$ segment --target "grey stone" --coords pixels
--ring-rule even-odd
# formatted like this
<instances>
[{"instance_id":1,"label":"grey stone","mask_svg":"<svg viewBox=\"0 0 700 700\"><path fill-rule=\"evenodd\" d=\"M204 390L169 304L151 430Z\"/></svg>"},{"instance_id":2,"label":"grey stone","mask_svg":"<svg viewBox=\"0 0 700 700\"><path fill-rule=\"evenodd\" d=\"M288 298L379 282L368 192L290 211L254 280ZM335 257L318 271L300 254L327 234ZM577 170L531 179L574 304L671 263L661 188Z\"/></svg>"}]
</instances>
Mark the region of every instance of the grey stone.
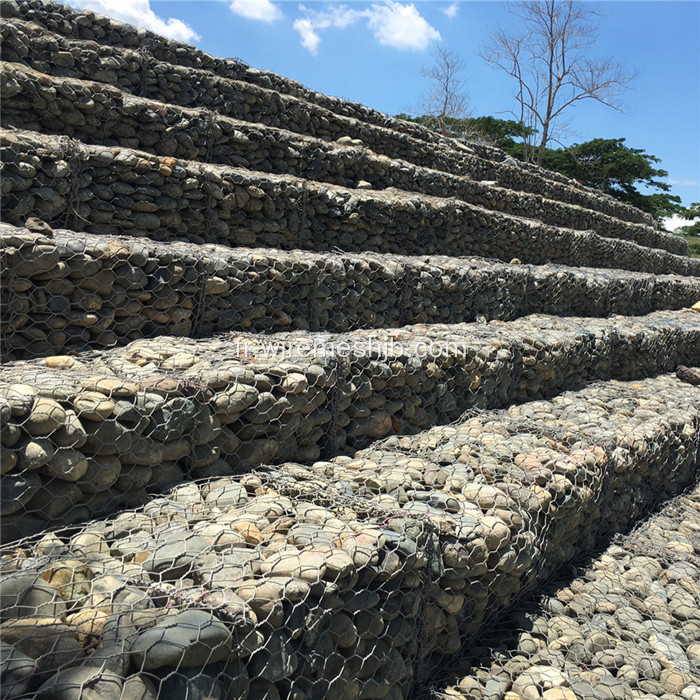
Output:
<instances>
[{"instance_id":1,"label":"grey stone","mask_svg":"<svg viewBox=\"0 0 700 700\"><path fill-rule=\"evenodd\" d=\"M120 700L122 696L122 679L118 676L103 670L88 666L80 666L72 668L63 669L43 683L37 691L36 697L59 700Z\"/></svg>"},{"instance_id":2,"label":"grey stone","mask_svg":"<svg viewBox=\"0 0 700 700\"><path fill-rule=\"evenodd\" d=\"M39 490L42 484L40 476L35 471L26 471L22 473L3 474L0 478L0 513L5 516L18 512L26 505Z\"/></svg>"},{"instance_id":3,"label":"grey stone","mask_svg":"<svg viewBox=\"0 0 700 700\"><path fill-rule=\"evenodd\" d=\"M144 568L153 576L157 576L165 580L175 580L185 575L190 571L197 556L208 549L209 545L203 538L183 529L168 529L157 533L153 546L152 555L144 564Z\"/></svg>"},{"instance_id":4,"label":"grey stone","mask_svg":"<svg viewBox=\"0 0 700 700\"><path fill-rule=\"evenodd\" d=\"M122 696L123 700L129 699L138 700L157 700L158 696L158 691L149 677L146 674L139 673L128 676L124 681L122 691Z\"/></svg>"},{"instance_id":5,"label":"grey stone","mask_svg":"<svg viewBox=\"0 0 700 700\"><path fill-rule=\"evenodd\" d=\"M248 664L251 674L255 677L275 682L291 676L297 668L298 658L283 630L276 630L265 642L265 646L253 654Z\"/></svg>"},{"instance_id":6,"label":"grey stone","mask_svg":"<svg viewBox=\"0 0 700 700\"><path fill-rule=\"evenodd\" d=\"M0 689L4 698L14 698L22 695L28 690L32 682L35 669L35 660L8 644L0 641Z\"/></svg>"},{"instance_id":7,"label":"grey stone","mask_svg":"<svg viewBox=\"0 0 700 700\"><path fill-rule=\"evenodd\" d=\"M131 653L136 667L144 671L170 666L179 667L202 667L227 658L231 652L231 635L226 626L211 614L205 611L192 609L183 611L159 621L155 626L142 632L132 647Z\"/></svg>"}]
</instances>

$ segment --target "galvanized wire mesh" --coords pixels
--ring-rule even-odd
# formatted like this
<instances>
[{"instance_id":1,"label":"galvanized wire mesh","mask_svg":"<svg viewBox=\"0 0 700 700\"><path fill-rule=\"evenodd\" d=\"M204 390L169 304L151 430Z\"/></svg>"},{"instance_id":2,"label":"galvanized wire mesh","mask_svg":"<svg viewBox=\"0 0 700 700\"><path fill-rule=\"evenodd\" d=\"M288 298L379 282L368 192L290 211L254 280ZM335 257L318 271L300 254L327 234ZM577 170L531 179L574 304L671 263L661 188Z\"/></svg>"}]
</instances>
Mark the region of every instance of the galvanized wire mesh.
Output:
<instances>
[{"instance_id":1,"label":"galvanized wire mesh","mask_svg":"<svg viewBox=\"0 0 700 700\"><path fill-rule=\"evenodd\" d=\"M531 316L508 323L412 326L392 331L359 331L343 334L292 332L267 336L231 334L209 339L163 338L135 341L122 348L77 356L57 355L0 365L0 395L3 435L2 513L6 532L26 533L25 526L42 527L58 518L68 523L146 501L150 492L181 479L239 472L264 464L288 461L311 462L320 457L348 453L390 434L412 435L425 428L455 421L467 410L493 408L550 395L611 377L640 378L686 365L700 364L700 317L691 312L657 312L647 316L610 320Z\"/></svg>"},{"instance_id":2,"label":"galvanized wire mesh","mask_svg":"<svg viewBox=\"0 0 700 700\"><path fill-rule=\"evenodd\" d=\"M360 140L378 153L449 172L468 173L473 179L483 181L499 180L508 188L544 195L549 198L606 213L618 219L650 226L653 222L650 215L563 176L529 164L511 168L501 150L480 144L465 146L417 125L394 119L364 106L312 91L296 82L268 72L253 69L241 61L215 58L193 48L90 12L77 12L62 4L22 0L6 3L2 32L4 60L26 64L43 73L97 81L121 88L133 94L185 106L205 106L223 114L329 140ZM668 238L666 242L677 252L684 253L683 241Z\"/></svg>"},{"instance_id":3,"label":"galvanized wire mesh","mask_svg":"<svg viewBox=\"0 0 700 700\"><path fill-rule=\"evenodd\" d=\"M21 226L29 215L37 216L52 226L74 228L79 221L80 230L115 236L124 235L169 240L182 239L196 243L220 243L232 246L261 246L288 249L367 251L409 254L483 255L508 262L516 258L526 263L580 265L699 276L700 264L694 259L589 231L551 226L537 220L539 205L526 217L492 211L455 198L439 197L391 188L378 190L351 189L288 175L267 174L227 165L203 163L126 148L86 144L66 136L52 136L33 131L2 129L0 147L4 170L5 220ZM605 225L596 228L605 235L609 228Z\"/></svg>"},{"instance_id":4,"label":"galvanized wire mesh","mask_svg":"<svg viewBox=\"0 0 700 700\"><path fill-rule=\"evenodd\" d=\"M14 63L4 63L0 72L3 100L2 124L46 133L66 134L87 142L148 150L162 156L242 167L252 170L287 174L346 187L362 186L372 189L399 188L404 191L439 196L448 191L456 198L494 210L522 217L537 218L546 224L583 230L597 229L603 236L623 239L681 254L686 253L683 238L660 233L651 226L619 220L601 212L546 199L539 195L516 192L487 178L481 180L445 172L443 168L435 170L401 160L391 160L365 147L363 141L345 136L340 144L321 138L313 138L273 127L231 119L221 115L221 109L176 108L170 99L158 103L121 92L112 86L106 91L104 84L47 75ZM241 109L245 103L239 99L226 102Z\"/></svg>"},{"instance_id":5,"label":"galvanized wire mesh","mask_svg":"<svg viewBox=\"0 0 700 700\"><path fill-rule=\"evenodd\" d=\"M476 649L470 649L456 667L457 684L436 684L432 697L451 698L524 697L533 700L544 698L659 697L693 699L700 693L700 524L700 488L696 486L664 507L659 513L636 527L629 535L617 537L615 543L598 555L551 583L543 594L499 621Z\"/></svg>"},{"instance_id":6,"label":"galvanized wire mesh","mask_svg":"<svg viewBox=\"0 0 700 700\"><path fill-rule=\"evenodd\" d=\"M138 697L208 695L218 697L404 697L416 682L420 686L486 622L558 566L595 544L604 533L628 527L641 512L695 479L700 405L674 377L662 377L634 384L604 383L557 399L475 416L453 426L433 429L406 443L397 437L360 454L306 467L292 464L235 477L221 477L179 485L139 509L77 527L60 529L7 545L0 560L3 623L0 632L5 649L7 697L44 697L142 693ZM632 488L634 509L626 502Z\"/></svg>"},{"instance_id":7,"label":"galvanized wire mesh","mask_svg":"<svg viewBox=\"0 0 700 700\"><path fill-rule=\"evenodd\" d=\"M0 0L2 51L0 282L0 693L3 698L112 699L400 698L423 692L474 640L518 601L582 553L601 545L697 478L700 403L691 368L700 365L700 316L687 309L700 299L700 262L686 258L683 240L660 233L646 214L534 166L509 164L496 148L461 144L232 60L219 59L107 18L36 0ZM580 688L559 661L576 663L596 698L656 695L695 700L693 646L682 669L663 656L695 637L694 521L687 517L664 554L643 529L611 553L616 574L658 556L668 595L652 584L635 611L657 618L651 637L628 625L621 644L599 642L600 617L579 625L580 637L563 641L556 602L556 635L531 626L518 639L533 653L459 683L477 698L569 700ZM652 653L656 655L647 676L618 665L620 654ZM582 619L590 610L580 584L556 598Z\"/></svg>"},{"instance_id":8,"label":"galvanized wire mesh","mask_svg":"<svg viewBox=\"0 0 700 700\"><path fill-rule=\"evenodd\" d=\"M509 265L481 258L465 259L341 253L308 253L262 249L240 249L180 242L172 244L54 230L35 219L26 224L33 230L0 223L1 296L3 360L7 360L121 345L140 338L164 335L199 337L230 330L268 332L290 329L337 332L363 328L387 328L418 323L453 323L478 320L509 320L534 313L596 316L645 314L655 310L689 307L700 297L700 278L553 266Z\"/></svg>"}]
</instances>

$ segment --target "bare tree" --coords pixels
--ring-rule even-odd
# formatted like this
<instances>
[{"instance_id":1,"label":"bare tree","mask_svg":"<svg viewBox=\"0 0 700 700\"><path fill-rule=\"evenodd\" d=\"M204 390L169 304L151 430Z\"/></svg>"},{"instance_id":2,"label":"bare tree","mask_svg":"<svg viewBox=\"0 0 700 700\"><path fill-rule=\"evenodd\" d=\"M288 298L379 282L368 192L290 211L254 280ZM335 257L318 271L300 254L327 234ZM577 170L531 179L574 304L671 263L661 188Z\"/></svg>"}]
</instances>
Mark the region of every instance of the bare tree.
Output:
<instances>
[{"instance_id":1,"label":"bare tree","mask_svg":"<svg viewBox=\"0 0 700 700\"><path fill-rule=\"evenodd\" d=\"M465 67L464 62L453 52L442 46L437 46L433 53L434 62L431 66L422 68L420 75L429 80L429 86L421 107L423 114L435 117L438 128L443 135L450 135L450 130L448 120L462 119L468 116L468 97L465 91L465 82L459 77Z\"/></svg>"},{"instance_id":2,"label":"bare tree","mask_svg":"<svg viewBox=\"0 0 700 700\"><path fill-rule=\"evenodd\" d=\"M492 44L481 55L490 65L504 71L515 80L518 112L512 112L516 119L536 134L524 137L524 158L541 164L546 147L556 137L556 127L561 125L561 114L578 101L591 99L621 111L620 93L635 76L625 71L610 59L594 59L588 55L597 33L595 21L598 14L577 0L521 0L509 4L510 12L522 20L522 33L512 36L499 28L492 36Z\"/></svg>"}]
</instances>

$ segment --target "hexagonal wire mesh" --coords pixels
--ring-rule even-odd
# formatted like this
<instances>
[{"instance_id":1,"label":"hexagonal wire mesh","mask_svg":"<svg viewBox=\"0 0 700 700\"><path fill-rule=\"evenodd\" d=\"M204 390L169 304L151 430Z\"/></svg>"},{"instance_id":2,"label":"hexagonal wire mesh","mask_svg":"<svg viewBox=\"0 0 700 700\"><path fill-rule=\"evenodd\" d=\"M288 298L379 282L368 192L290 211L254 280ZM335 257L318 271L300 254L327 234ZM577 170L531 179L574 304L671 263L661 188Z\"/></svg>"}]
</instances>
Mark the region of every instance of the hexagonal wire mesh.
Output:
<instances>
[{"instance_id":1,"label":"hexagonal wire mesh","mask_svg":"<svg viewBox=\"0 0 700 700\"><path fill-rule=\"evenodd\" d=\"M541 595L523 605L492 627L488 635L453 670L452 678L458 678L457 686L446 682L435 684L434 698L487 698L495 693L506 698L524 697L534 700L541 698L636 697L695 697L700 691L700 587L700 542L697 525L700 514L700 488L696 487L675 499L649 520L638 525L629 535L615 537L615 543L563 578L552 582Z\"/></svg>"},{"instance_id":2,"label":"hexagonal wire mesh","mask_svg":"<svg viewBox=\"0 0 700 700\"><path fill-rule=\"evenodd\" d=\"M212 245L143 242L127 237L107 237L61 230L54 231L35 219L27 224L35 230L0 224L0 254L2 261L2 337L5 360L78 351L124 344L139 338L167 335L200 337L231 330L270 332L285 329L343 331L362 328L388 328L417 323L451 323L475 320L509 320L537 312L564 315L606 316L616 313L630 315L690 306L700 294L700 281L695 277L547 266L510 265L479 258L460 260L436 256L419 259L395 255L336 253L318 254L259 249L234 249Z\"/></svg>"},{"instance_id":3,"label":"hexagonal wire mesh","mask_svg":"<svg viewBox=\"0 0 700 700\"><path fill-rule=\"evenodd\" d=\"M47 696L89 687L96 693L137 691L150 698L160 693L210 693L216 696L403 697L415 683L422 684L489 621L560 566L612 533L623 531L650 507L687 486L697 477L699 407L676 378L664 376L635 383L601 382L550 401L532 402L493 412L479 412L455 424L407 437L394 436L354 455L306 466L289 463L234 477L214 477L177 486L138 509L15 542L0 557L3 625L0 630L7 652L9 696ZM37 491L15 523L24 528L32 523L31 507L49 507L62 496L55 478L44 496ZM55 400L41 416L48 424L59 404Z\"/></svg>"},{"instance_id":4,"label":"hexagonal wire mesh","mask_svg":"<svg viewBox=\"0 0 700 700\"><path fill-rule=\"evenodd\" d=\"M397 698L424 688L466 642L558 567L617 532L694 480L698 448L698 404L674 378L644 378L700 361L700 323L692 314L668 312L698 301L700 265L684 256L684 241L659 233L640 212L532 166L511 167L486 147L457 147L430 133L232 61L213 58L114 21L59 5L22 0L3 4L2 131L0 138L4 224L0 224L2 351L0 386L2 554L0 558L0 659L3 697ZM697 629L670 624L694 614L692 569L669 566L671 622L663 618L663 593L655 583L639 612L669 623L643 638L657 656L644 667L619 667L620 656L637 650L601 643L599 617L581 626L582 644L537 623L522 640L537 655L460 682L474 696L566 698L581 678L599 693L693 693L692 666L680 668L674 638L687 643ZM563 683L562 647L592 668ZM589 600L564 592L569 611L584 616ZM691 539L674 541L674 551L687 552Z\"/></svg>"}]
</instances>

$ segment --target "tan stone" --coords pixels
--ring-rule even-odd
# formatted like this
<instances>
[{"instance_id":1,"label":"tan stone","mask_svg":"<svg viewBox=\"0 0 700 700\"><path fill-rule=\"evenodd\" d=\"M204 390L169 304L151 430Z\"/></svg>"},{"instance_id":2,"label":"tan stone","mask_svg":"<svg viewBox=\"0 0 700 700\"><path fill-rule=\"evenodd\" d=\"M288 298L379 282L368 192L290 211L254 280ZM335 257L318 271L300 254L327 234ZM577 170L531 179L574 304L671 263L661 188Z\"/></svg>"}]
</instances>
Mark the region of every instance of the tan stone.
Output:
<instances>
[{"instance_id":1,"label":"tan stone","mask_svg":"<svg viewBox=\"0 0 700 700\"><path fill-rule=\"evenodd\" d=\"M58 590L62 598L67 601L75 601L88 595L91 590L90 581L94 578L94 574L88 566L83 562L75 560L64 560L55 564L41 574L41 578Z\"/></svg>"},{"instance_id":2,"label":"tan stone","mask_svg":"<svg viewBox=\"0 0 700 700\"><path fill-rule=\"evenodd\" d=\"M67 617L67 621L70 625L74 626L77 632L78 639L84 646L100 638L102 634L104 626L112 612L112 608L108 606L104 608L85 608Z\"/></svg>"},{"instance_id":3,"label":"tan stone","mask_svg":"<svg viewBox=\"0 0 700 700\"><path fill-rule=\"evenodd\" d=\"M75 362L75 358L70 356L62 355L52 356L46 358L45 360L47 367L54 368L69 368L74 366Z\"/></svg>"},{"instance_id":4,"label":"tan stone","mask_svg":"<svg viewBox=\"0 0 700 700\"><path fill-rule=\"evenodd\" d=\"M287 394L298 394L304 391L308 386L308 380L305 375L298 373L290 373L284 377L280 383L280 390Z\"/></svg>"},{"instance_id":5,"label":"tan stone","mask_svg":"<svg viewBox=\"0 0 700 700\"><path fill-rule=\"evenodd\" d=\"M21 619L9 620L0 627L0 640L14 646L24 653L36 659L45 654L64 650L65 644L61 645L60 642L72 642L80 650L80 646L77 637L77 630L71 626L54 617L31 617Z\"/></svg>"},{"instance_id":6,"label":"tan stone","mask_svg":"<svg viewBox=\"0 0 700 700\"><path fill-rule=\"evenodd\" d=\"M265 539L265 536L253 523L246 521L235 523L234 529L244 538L245 542L254 546L262 543Z\"/></svg>"},{"instance_id":7,"label":"tan stone","mask_svg":"<svg viewBox=\"0 0 700 700\"><path fill-rule=\"evenodd\" d=\"M682 693L682 692L692 680L691 676L676 670L667 668L661 671L660 681L665 690L671 694L677 695Z\"/></svg>"},{"instance_id":8,"label":"tan stone","mask_svg":"<svg viewBox=\"0 0 700 700\"><path fill-rule=\"evenodd\" d=\"M668 541L666 545L668 549L675 552L685 554L694 554L695 552L693 545L688 543L681 542L670 540L672 541Z\"/></svg>"},{"instance_id":9,"label":"tan stone","mask_svg":"<svg viewBox=\"0 0 700 700\"><path fill-rule=\"evenodd\" d=\"M48 435L60 427L64 423L66 416L64 408L56 401L47 397L40 396L35 399L31 412L29 416L24 423L25 429L32 435Z\"/></svg>"},{"instance_id":10,"label":"tan stone","mask_svg":"<svg viewBox=\"0 0 700 700\"><path fill-rule=\"evenodd\" d=\"M544 700L576 700L576 695L571 689L567 688L557 687L559 688L551 688L544 691L543 696Z\"/></svg>"},{"instance_id":11,"label":"tan stone","mask_svg":"<svg viewBox=\"0 0 700 700\"><path fill-rule=\"evenodd\" d=\"M110 417L115 406L115 402L102 393L94 391L84 391L77 395L73 400L73 404L78 415L94 421L101 421Z\"/></svg>"},{"instance_id":12,"label":"tan stone","mask_svg":"<svg viewBox=\"0 0 700 700\"><path fill-rule=\"evenodd\" d=\"M510 543L511 536L510 529L500 519L493 516L484 516L481 520L483 531L483 537L489 551L495 551L504 547Z\"/></svg>"},{"instance_id":13,"label":"tan stone","mask_svg":"<svg viewBox=\"0 0 700 700\"><path fill-rule=\"evenodd\" d=\"M128 398L134 396L138 389L138 384L120 379L116 378L104 378L96 381L92 388L111 397L120 398Z\"/></svg>"}]
</instances>

